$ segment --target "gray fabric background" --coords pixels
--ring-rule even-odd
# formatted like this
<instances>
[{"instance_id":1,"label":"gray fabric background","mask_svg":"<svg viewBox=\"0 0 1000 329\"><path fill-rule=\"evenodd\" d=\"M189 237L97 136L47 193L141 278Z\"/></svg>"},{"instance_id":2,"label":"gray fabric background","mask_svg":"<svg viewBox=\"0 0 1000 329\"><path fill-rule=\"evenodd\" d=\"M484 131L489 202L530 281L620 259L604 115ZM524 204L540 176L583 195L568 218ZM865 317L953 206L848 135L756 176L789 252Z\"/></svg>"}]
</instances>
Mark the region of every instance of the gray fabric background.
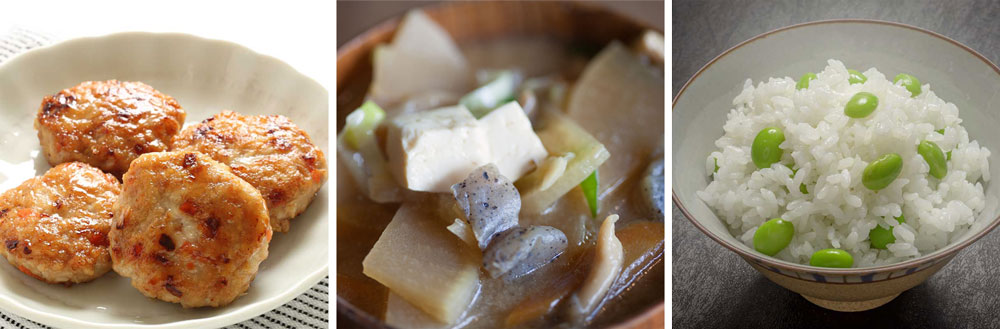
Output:
<instances>
[{"instance_id":1,"label":"gray fabric background","mask_svg":"<svg viewBox=\"0 0 1000 329\"><path fill-rule=\"evenodd\" d=\"M234 329L289 328L302 328L321 329L329 327L329 276L301 295L289 302L275 309L243 322L226 327ZM16 27L0 35L0 63L19 53L54 42L56 38L47 34ZM0 309L0 328L36 329L49 327ZM1 263L0 266L10 266ZM170 307L176 305L164 305Z\"/></svg>"},{"instance_id":2,"label":"gray fabric background","mask_svg":"<svg viewBox=\"0 0 1000 329\"><path fill-rule=\"evenodd\" d=\"M863 327L886 328L1000 328L1000 233L993 232L960 253L948 266L924 283L902 294L892 302L874 310L856 313L840 313L819 308L796 294L777 286L755 271L734 253L717 244L696 228L679 211L675 205L673 209L673 328L842 328ZM678 0L673 2L673 93L674 97L685 82L707 62L727 49L758 34L789 25L816 20L840 18L863 18L895 21L931 30L952 38L978 51L995 63L1000 63L1000 1L736 1L709 0L705 1Z\"/></svg>"}]
</instances>

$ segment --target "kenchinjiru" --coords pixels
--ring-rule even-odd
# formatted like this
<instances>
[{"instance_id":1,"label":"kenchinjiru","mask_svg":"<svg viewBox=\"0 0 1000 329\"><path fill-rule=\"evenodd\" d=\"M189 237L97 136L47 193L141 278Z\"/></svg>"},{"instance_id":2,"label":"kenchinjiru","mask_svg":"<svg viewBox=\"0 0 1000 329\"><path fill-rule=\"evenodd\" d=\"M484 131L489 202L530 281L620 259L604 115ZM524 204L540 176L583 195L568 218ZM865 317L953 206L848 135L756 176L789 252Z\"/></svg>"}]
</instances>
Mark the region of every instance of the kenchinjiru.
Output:
<instances>
[{"instance_id":1,"label":"kenchinjiru","mask_svg":"<svg viewBox=\"0 0 1000 329\"><path fill-rule=\"evenodd\" d=\"M390 44L377 45L373 58L373 79L364 105L347 115L338 139L339 173L346 173L338 183L338 295L364 311L395 327L525 327L546 328L566 323L577 327L600 321L619 321L632 313L614 306L631 300L646 303L662 301L663 211L663 147L664 85L662 64L662 35L649 31L632 50L614 41L595 54L554 39L531 37L483 41L459 47L441 27L417 10L406 15Z\"/></svg>"}]
</instances>

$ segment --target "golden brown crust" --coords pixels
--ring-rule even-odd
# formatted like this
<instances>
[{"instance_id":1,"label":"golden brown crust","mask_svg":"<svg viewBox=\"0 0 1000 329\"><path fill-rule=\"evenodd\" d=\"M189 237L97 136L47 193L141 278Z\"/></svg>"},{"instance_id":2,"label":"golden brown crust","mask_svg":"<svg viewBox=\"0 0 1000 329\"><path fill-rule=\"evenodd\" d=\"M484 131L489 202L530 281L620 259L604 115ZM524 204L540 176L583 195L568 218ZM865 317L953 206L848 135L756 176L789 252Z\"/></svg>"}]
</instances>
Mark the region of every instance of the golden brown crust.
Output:
<instances>
[{"instance_id":1,"label":"golden brown crust","mask_svg":"<svg viewBox=\"0 0 1000 329\"><path fill-rule=\"evenodd\" d=\"M235 174L257 188L267 203L273 231L288 232L290 219L304 211L327 178L327 166L324 153L314 145L306 132L300 129L285 117L280 115L260 116L246 116L230 111L223 111L215 116L188 127L175 137L172 147L176 151L196 151L209 155L214 159L230 166Z\"/></svg>"},{"instance_id":2,"label":"golden brown crust","mask_svg":"<svg viewBox=\"0 0 1000 329\"><path fill-rule=\"evenodd\" d=\"M72 162L59 165L49 170L43 175L29 179L19 186L0 195L0 241L4 241L0 252L13 265L23 272L45 282L70 284L91 281L112 269L107 236L112 218L112 206L120 194L121 186L116 178L84 163Z\"/></svg>"},{"instance_id":3,"label":"golden brown crust","mask_svg":"<svg viewBox=\"0 0 1000 329\"><path fill-rule=\"evenodd\" d=\"M266 206L258 191L232 173L228 167L198 152L162 152L142 155L133 162L130 169L123 177L122 195L114 210L113 227L109 235L114 270L123 276L132 278L132 285L147 296L170 302L181 303L184 307L219 306L228 304L247 290L267 252L271 234Z\"/></svg>"},{"instance_id":4,"label":"golden brown crust","mask_svg":"<svg viewBox=\"0 0 1000 329\"><path fill-rule=\"evenodd\" d=\"M176 100L141 82L88 81L44 98L36 116L35 125L43 151L50 164L54 165L65 162L82 161L119 176L127 170L129 163L141 154L168 150L171 139L181 128L185 119L185 113Z\"/></svg>"}]
</instances>

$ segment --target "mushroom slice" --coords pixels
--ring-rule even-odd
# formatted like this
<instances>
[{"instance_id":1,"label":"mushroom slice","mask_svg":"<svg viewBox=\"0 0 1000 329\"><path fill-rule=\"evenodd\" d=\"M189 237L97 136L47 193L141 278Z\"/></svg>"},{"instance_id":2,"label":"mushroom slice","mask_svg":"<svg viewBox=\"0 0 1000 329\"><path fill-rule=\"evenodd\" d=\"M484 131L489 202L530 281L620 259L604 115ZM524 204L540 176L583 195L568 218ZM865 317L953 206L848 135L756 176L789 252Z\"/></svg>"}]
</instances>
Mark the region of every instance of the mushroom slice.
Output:
<instances>
[{"instance_id":1,"label":"mushroom slice","mask_svg":"<svg viewBox=\"0 0 1000 329\"><path fill-rule=\"evenodd\" d=\"M656 220L663 221L665 217L664 206L665 199L664 188L664 160L662 156L650 163L643 173L642 179L639 185L641 190L642 195L641 199L645 207L652 214Z\"/></svg>"},{"instance_id":2,"label":"mushroom slice","mask_svg":"<svg viewBox=\"0 0 1000 329\"><path fill-rule=\"evenodd\" d=\"M611 285L617 278L622 270L623 262L623 248L615 233L615 224L620 217L616 214L612 214L605 219L599 231L596 249L596 258L582 288L571 299L571 310L576 317L589 315L600 303L608 291Z\"/></svg>"},{"instance_id":3,"label":"mushroom slice","mask_svg":"<svg viewBox=\"0 0 1000 329\"><path fill-rule=\"evenodd\" d=\"M468 223L461 219L455 218L453 223L448 226L447 229L458 237L464 242L473 247L477 247L477 242L474 234Z\"/></svg>"},{"instance_id":4,"label":"mushroom slice","mask_svg":"<svg viewBox=\"0 0 1000 329\"><path fill-rule=\"evenodd\" d=\"M485 250L491 240L497 235L518 225L518 216L521 206L520 194L511 181L500 174L499 169L492 163L474 169L465 180L452 186L452 192L467 221L471 224L473 232L481 250Z\"/></svg>"},{"instance_id":5,"label":"mushroom slice","mask_svg":"<svg viewBox=\"0 0 1000 329\"><path fill-rule=\"evenodd\" d=\"M484 251L483 262L484 267L494 279L504 275L510 278L516 278L528 274L552 261L566 249L568 241L564 233L555 228L547 226L516 227L503 233Z\"/></svg>"},{"instance_id":6,"label":"mushroom slice","mask_svg":"<svg viewBox=\"0 0 1000 329\"><path fill-rule=\"evenodd\" d=\"M543 173L541 184L539 187L539 191L543 191L549 188L565 173L568 162L570 160L575 156L572 152L568 152L561 156L550 156L540 165L538 170L542 171Z\"/></svg>"}]
</instances>

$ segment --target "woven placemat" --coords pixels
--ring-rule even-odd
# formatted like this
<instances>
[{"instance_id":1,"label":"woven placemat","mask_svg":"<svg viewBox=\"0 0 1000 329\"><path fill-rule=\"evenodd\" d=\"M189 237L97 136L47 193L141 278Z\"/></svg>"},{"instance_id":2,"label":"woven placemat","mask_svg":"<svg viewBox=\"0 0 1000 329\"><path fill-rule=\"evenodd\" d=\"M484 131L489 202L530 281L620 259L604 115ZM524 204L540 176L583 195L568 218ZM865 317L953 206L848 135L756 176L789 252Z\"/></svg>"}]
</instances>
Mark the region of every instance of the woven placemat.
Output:
<instances>
[{"instance_id":1,"label":"woven placemat","mask_svg":"<svg viewBox=\"0 0 1000 329\"><path fill-rule=\"evenodd\" d=\"M325 277L322 281L291 301L275 309L249 320L226 327L244 329L277 328L305 328L322 329L329 328L329 277ZM13 27L8 32L0 37L0 64L18 53L49 44L57 40L54 36L20 27ZM37 329L50 327L5 311L0 310L0 328Z\"/></svg>"}]
</instances>

